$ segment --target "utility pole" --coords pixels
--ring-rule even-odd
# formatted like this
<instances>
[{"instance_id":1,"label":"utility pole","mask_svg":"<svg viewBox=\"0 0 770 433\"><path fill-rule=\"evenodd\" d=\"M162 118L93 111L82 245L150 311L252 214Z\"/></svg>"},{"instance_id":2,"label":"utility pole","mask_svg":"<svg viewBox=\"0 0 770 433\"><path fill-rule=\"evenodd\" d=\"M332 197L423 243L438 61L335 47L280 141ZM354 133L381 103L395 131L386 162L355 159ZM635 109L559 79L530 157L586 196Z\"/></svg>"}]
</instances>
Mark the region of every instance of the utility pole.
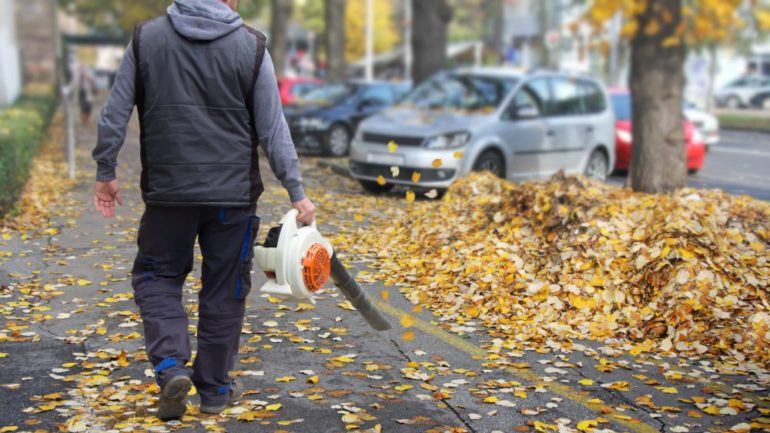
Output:
<instances>
[{"instance_id":1,"label":"utility pole","mask_svg":"<svg viewBox=\"0 0 770 433\"><path fill-rule=\"evenodd\" d=\"M366 3L366 67L365 74L366 81L370 82L373 81L374 73L374 56L373 49L374 29L373 14L373 0L367 0Z\"/></svg>"},{"instance_id":2,"label":"utility pole","mask_svg":"<svg viewBox=\"0 0 770 433\"><path fill-rule=\"evenodd\" d=\"M73 97L77 95L78 73L78 67L73 67L70 76L71 82L65 83L66 74L62 73L60 90L61 94L61 101L64 113L66 128L66 140L68 167L68 175L70 179L75 179L76 174L75 141L75 125L73 101ZM67 68L74 66L69 62L63 62L62 72ZM64 56L65 59L70 59L70 56Z\"/></svg>"},{"instance_id":3,"label":"utility pole","mask_svg":"<svg viewBox=\"0 0 770 433\"><path fill-rule=\"evenodd\" d=\"M411 73L413 60L412 41L412 0L404 0L404 42L404 80L411 80Z\"/></svg>"},{"instance_id":4,"label":"utility pole","mask_svg":"<svg viewBox=\"0 0 770 433\"><path fill-rule=\"evenodd\" d=\"M619 41L622 18L620 12L617 12L610 22L610 47L611 47L609 55L608 82L613 86L617 86L619 79Z\"/></svg>"},{"instance_id":5,"label":"utility pole","mask_svg":"<svg viewBox=\"0 0 770 433\"><path fill-rule=\"evenodd\" d=\"M61 29L58 17L59 0L52 1L53 7L53 32L56 76L55 81L59 89L65 121L66 131L66 142L68 169L68 177L75 180L76 174L76 166L75 149L76 145L75 120L73 102L73 97L77 95L78 73L78 68L71 65L72 56L63 54L65 49L70 50L69 46L65 47L62 41ZM67 73L70 69L70 83L66 82Z\"/></svg>"},{"instance_id":6,"label":"utility pole","mask_svg":"<svg viewBox=\"0 0 770 433\"><path fill-rule=\"evenodd\" d=\"M547 36L550 29L551 18L550 11L553 1L541 0L537 2L537 9L538 33L537 37L538 41L537 47L538 51L538 55L537 68L550 68L551 66L550 52L547 41Z\"/></svg>"}]
</instances>

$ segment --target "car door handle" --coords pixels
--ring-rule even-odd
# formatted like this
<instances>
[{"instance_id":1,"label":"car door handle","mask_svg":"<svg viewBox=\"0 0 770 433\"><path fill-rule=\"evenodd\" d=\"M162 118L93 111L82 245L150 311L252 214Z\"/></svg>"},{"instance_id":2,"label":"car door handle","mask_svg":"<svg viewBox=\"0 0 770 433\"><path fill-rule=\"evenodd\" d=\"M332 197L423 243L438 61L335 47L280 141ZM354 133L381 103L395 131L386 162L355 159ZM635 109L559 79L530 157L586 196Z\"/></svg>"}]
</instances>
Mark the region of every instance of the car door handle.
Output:
<instances>
[{"instance_id":1,"label":"car door handle","mask_svg":"<svg viewBox=\"0 0 770 433\"><path fill-rule=\"evenodd\" d=\"M589 126L586 128L586 132L588 133L592 133L594 132L594 128L593 126Z\"/></svg>"},{"instance_id":2,"label":"car door handle","mask_svg":"<svg viewBox=\"0 0 770 433\"><path fill-rule=\"evenodd\" d=\"M549 130L546 132L546 136L549 137L555 136L556 134L554 130Z\"/></svg>"}]
</instances>

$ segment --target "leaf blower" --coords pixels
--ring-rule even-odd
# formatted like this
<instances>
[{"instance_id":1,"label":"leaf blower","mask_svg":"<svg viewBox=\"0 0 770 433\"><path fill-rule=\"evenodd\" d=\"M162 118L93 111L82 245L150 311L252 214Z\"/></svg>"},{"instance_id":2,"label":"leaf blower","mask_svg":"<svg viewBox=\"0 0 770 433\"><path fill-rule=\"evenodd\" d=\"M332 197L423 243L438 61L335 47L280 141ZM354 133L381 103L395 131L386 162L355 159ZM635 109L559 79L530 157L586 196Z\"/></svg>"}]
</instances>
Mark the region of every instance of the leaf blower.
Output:
<instances>
[{"instance_id":1,"label":"leaf blower","mask_svg":"<svg viewBox=\"0 0 770 433\"><path fill-rule=\"evenodd\" d=\"M307 301L315 305L314 293L323 288L330 277L334 283L353 306L375 330L382 331L390 329L390 324L374 306L353 277L338 259L331 245L320 233L315 222L310 225L298 227L297 220L298 211L292 208L280 221L280 225L270 228L264 243L254 247L254 256L256 263L268 277L268 281L262 286L261 291L269 294L300 301Z\"/></svg>"}]
</instances>

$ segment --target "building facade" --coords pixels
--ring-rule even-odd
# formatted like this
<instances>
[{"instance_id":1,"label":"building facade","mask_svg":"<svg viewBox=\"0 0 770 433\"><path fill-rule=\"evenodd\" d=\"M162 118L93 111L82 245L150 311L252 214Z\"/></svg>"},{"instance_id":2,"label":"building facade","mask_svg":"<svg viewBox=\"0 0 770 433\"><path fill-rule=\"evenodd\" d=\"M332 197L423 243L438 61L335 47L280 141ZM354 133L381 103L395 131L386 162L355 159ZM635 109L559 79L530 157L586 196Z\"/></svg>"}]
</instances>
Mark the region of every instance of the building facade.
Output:
<instances>
[{"instance_id":1,"label":"building facade","mask_svg":"<svg viewBox=\"0 0 770 433\"><path fill-rule=\"evenodd\" d=\"M15 4L14 0L0 0L0 108L4 107L12 103L20 95L22 84L19 49L17 41L16 24Z\"/></svg>"}]
</instances>

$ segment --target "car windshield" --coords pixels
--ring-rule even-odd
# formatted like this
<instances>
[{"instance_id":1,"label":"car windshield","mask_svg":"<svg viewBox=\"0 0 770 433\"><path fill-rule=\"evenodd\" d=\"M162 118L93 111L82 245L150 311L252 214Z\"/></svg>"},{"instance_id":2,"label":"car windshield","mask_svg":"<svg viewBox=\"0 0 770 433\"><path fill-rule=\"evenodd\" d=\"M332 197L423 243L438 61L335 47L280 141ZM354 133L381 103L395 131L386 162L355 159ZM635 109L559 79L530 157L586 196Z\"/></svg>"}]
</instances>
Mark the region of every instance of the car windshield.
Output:
<instances>
[{"instance_id":1,"label":"car windshield","mask_svg":"<svg viewBox=\"0 0 770 433\"><path fill-rule=\"evenodd\" d=\"M341 83L323 85L307 92L301 98L303 102L309 102L325 104L334 104L339 102L351 95L355 92L356 88L353 84L342 83Z\"/></svg>"},{"instance_id":2,"label":"car windshield","mask_svg":"<svg viewBox=\"0 0 770 433\"><path fill-rule=\"evenodd\" d=\"M296 96L302 97L312 91L316 89L320 86L318 83L310 82L301 82L291 85L291 92L293 96L298 97Z\"/></svg>"},{"instance_id":3,"label":"car windshield","mask_svg":"<svg viewBox=\"0 0 770 433\"><path fill-rule=\"evenodd\" d=\"M611 96L612 104L614 108L615 116L617 120L631 120L632 109L631 102L631 98L629 94L612 94Z\"/></svg>"},{"instance_id":4,"label":"car windshield","mask_svg":"<svg viewBox=\"0 0 770 433\"><path fill-rule=\"evenodd\" d=\"M402 100L402 104L414 106L420 108L442 108L468 110L490 110L498 107L517 81L515 78L508 78L462 75L439 75L418 86Z\"/></svg>"}]
</instances>

